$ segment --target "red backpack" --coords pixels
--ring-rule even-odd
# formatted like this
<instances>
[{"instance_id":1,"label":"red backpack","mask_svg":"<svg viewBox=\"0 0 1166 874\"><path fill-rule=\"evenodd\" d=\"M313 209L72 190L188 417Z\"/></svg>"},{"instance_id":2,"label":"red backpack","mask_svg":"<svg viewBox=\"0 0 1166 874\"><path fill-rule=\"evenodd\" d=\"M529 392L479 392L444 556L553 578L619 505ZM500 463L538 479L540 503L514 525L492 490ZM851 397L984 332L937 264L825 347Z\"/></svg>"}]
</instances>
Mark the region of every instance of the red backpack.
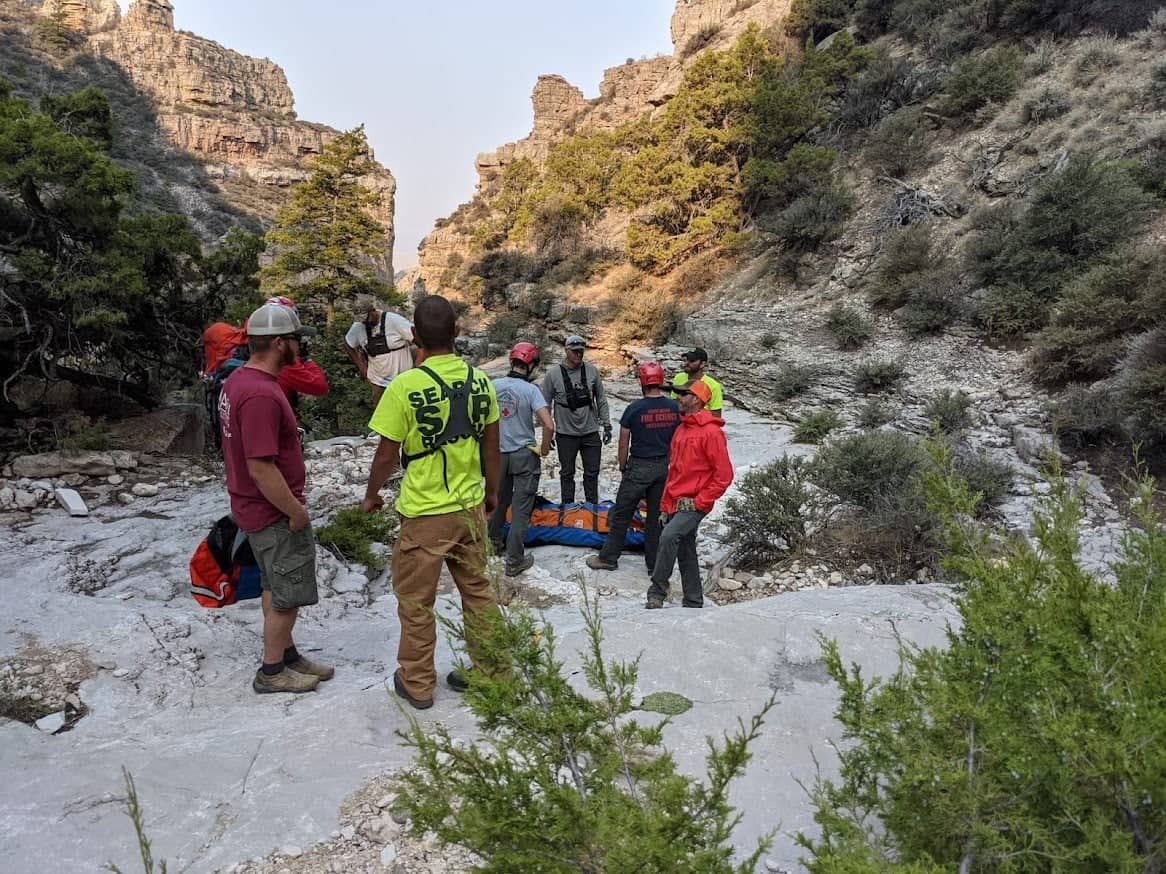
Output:
<instances>
[{"instance_id":1,"label":"red backpack","mask_svg":"<svg viewBox=\"0 0 1166 874\"><path fill-rule=\"evenodd\" d=\"M221 608L242 600L261 597L261 576L249 544L230 515L218 520L197 547L190 561L191 594L202 607Z\"/></svg>"}]
</instances>

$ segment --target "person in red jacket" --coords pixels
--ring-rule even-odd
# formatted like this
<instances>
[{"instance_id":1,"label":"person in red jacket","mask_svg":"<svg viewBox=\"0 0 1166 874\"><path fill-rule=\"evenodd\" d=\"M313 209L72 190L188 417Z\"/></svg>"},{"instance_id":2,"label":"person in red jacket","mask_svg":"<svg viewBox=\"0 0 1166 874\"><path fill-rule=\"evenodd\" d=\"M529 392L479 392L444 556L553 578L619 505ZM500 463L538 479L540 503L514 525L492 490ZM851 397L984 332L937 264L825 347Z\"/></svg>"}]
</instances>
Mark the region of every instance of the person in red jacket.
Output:
<instances>
[{"instance_id":1,"label":"person in red jacket","mask_svg":"<svg viewBox=\"0 0 1166 874\"><path fill-rule=\"evenodd\" d=\"M662 530L646 604L648 609L661 609L669 590L673 567L679 562L683 594L682 607L703 608L703 588L697 551L697 528L732 482L733 471L723 430L724 421L704 408L713 397L709 386L700 380L673 389L679 396L682 420L672 439L668 475L660 505Z\"/></svg>"},{"instance_id":2,"label":"person in red jacket","mask_svg":"<svg viewBox=\"0 0 1166 874\"><path fill-rule=\"evenodd\" d=\"M329 384L319 365L308 356L306 339L301 339L299 353L292 364L284 366L278 373L278 384L288 398L294 409L298 404L298 395L304 395L314 397L326 396L329 390ZM266 304L274 304L287 307L298 314L295 303L287 296L277 296L267 299ZM313 336L319 333L314 330L304 336Z\"/></svg>"}]
</instances>

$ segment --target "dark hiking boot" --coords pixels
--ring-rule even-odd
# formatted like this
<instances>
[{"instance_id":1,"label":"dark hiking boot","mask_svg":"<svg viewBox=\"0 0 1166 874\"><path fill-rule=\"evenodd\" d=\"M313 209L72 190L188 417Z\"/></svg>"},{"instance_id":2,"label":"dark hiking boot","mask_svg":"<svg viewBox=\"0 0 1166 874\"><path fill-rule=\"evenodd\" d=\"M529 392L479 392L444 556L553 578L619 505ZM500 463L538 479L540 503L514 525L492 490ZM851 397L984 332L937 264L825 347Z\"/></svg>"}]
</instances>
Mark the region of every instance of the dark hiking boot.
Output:
<instances>
[{"instance_id":1,"label":"dark hiking boot","mask_svg":"<svg viewBox=\"0 0 1166 874\"><path fill-rule=\"evenodd\" d=\"M588 567L596 570L613 571L618 568L618 563L608 561L597 555L587 557L586 562Z\"/></svg>"},{"instance_id":2,"label":"dark hiking boot","mask_svg":"<svg viewBox=\"0 0 1166 874\"><path fill-rule=\"evenodd\" d=\"M394 673L394 689L397 695L405 700L414 708L419 710L423 710L431 708L434 702L432 697L425 699L414 698L407 690L400 679L399 673Z\"/></svg>"},{"instance_id":3,"label":"dark hiking boot","mask_svg":"<svg viewBox=\"0 0 1166 874\"><path fill-rule=\"evenodd\" d=\"M261 694L285 692L290 693L303 693L315 690L319 682L319 677L303 674L286 667L282 671L273 675L264 674L262 670L257 671L252 683L252 687L255 692Z\"/></svg>"},{"instance_id":4,"label":"dark hiking boot","mask_svg":"<svg viewBox=\"0 0 1166 874\"><path fill-rule=\"evenodd\" d=\"M664 605L662 600L657 599L653 598L648 598L646 605L646 609L662 609Z\"/></svg>"},{"instance_id":5,"label":"dark hiking boot","mask_svg":"<svg viewBox=\"0 0 1166 874\"><path fill-rule=\"evenodd\" d=\"M514 577L523 573L534 565L534 559L532 555L527 555L516 565L507 564L505 571L506 577Z\"/></svg>"},{"instance_id":6,"label":"dark hiking boot","mask_svg":"<svg viewBox=\"0 0 1166 874\"><path fill-rule=\"evenodd\" d=\"M456 692L463 693L469 688L469 682L465 675L458 670L454 670L449 673L446 678L447 685Z\"/></svg>"},{"instance_id":7,"label":"dark hiking boot","mask_svg":"<svg viewBox=\"0 0 1166 874\"><path fill-rule=\"evenodd\" d=\"M334 677L335 673L334 667L312 661L301 655L296 661L286 664L286 668L301 674L318 678L322 682L327 681Z\"/></svg>"}]
</instances>

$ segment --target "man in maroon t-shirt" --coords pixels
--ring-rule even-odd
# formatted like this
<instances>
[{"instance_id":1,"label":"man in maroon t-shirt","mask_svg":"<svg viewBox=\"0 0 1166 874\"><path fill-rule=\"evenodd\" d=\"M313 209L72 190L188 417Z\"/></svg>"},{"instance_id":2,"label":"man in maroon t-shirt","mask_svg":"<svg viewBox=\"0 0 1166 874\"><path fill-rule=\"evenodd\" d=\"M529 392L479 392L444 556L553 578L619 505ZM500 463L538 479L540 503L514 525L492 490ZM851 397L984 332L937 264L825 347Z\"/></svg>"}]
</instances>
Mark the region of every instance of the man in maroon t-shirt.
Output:
<instances>
[{"instance_id":1,"label":"man in maroon t-shirt","mask_svg":"<svg viewBox=\"0 0 1166 874\"><path fill-rule=\"evenodd\" d=\"M304 500L305 470L294 413L278 381L279 370L296 359L302 327L295 309L269 303L254 312L247 323L251 358L224 382L218 405L228 491L234 520L247 535L262 575L263 663L251 684L256 692L307 692L334 675L334 668L312 662L297 652L292 635L298 608L317 603L315 542Z\"/></svg>"}]
</instances>

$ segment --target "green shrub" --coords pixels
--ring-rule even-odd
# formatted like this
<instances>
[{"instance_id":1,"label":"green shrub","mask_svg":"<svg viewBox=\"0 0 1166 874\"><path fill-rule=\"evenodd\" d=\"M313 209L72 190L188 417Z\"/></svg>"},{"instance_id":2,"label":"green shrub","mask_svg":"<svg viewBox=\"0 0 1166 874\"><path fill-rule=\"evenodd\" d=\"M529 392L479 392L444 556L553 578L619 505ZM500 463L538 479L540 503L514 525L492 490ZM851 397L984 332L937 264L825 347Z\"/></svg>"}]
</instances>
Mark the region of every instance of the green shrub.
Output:
<instances>
[{"instance_id":1,"label":"green shrub","mask_svg":"<svg viewBox=\"0 0 1166 874\"><path fill-rule=\"evenodd\" d=\"M762 567L800 549L811 533L818 520L816 507L808 482L808 465L803 458L785 455L762 467L748 472L738 484L737 493L727 501L722 519L729 531L725 542L733 549L733 561L740 567Z\"/></svg>"},{"instance_id":2,"label":"green shrub","mask_svg":"<svg viewBox=\"0 0 1166 874\"><path fill-rule=\"evenodd\" d=\"M393 782L397 810L408 817L410 832L418 838L431 832L441 844L465 847L481 859L479 870L501 872L635 871L700 871L709 874L748 874L756 869L771 839L762 838L753 852L741 852L729 841L740 818L728 801L732 782L744 772L772 699L753 718L708 747L704 781L680 772L675 759L663 748L664 728L692 705L677 693L657 692L638 701L639 661L605 661L601 647L603 636L598 602L584 591L583 619L589 644L581 663L586 692L578 689L557 651L555 627L514 605L481 628L454 624L438 615L446 630L460 643L469 638L478 645L483 670L463 669L470 683L463 700L477 723L469 744L441 724L412 718L401 736L416 758ZM670 715L653 720L653 711Z\"/></svg>"},{"instance_id":3,"label":"green shrub","mask_svg":"<svg viewBox=\"0 0 1166 874\"><path fill-rule=\"evenodd\" d=\"M860 363L856 371L855 382L856 390L864 394L870 394L889 391L897 387L905 374L905 365L900 361L888 359L871 359Z\"/></svg>"},{"instance_id":4,"label":"green shrub","mask_svg":"<svg viewBox=\"0 0 1166 874\"><path fill-rule=\"evenodd\" d=\"M937 19L928 27L923 39L924 46L930 56L946 63L950 63L971 53L991 43L993 38L982 29L983 11L975 4L956 4Z\"/></svg>"},{"instance_id":5,"label":"green shrub","mask_svg":"<svg viewBox=\"0 0 1166 874\"><path fill-rule=\"evenodd\" d=\"M1023 55L1018 49L1011 47L997 47L962 59L955 64L944 80L944 87L946 95L945 111L952 115L966 116L989 104L1001 104L1010 99L1019 87L1023 79Z\"/></svg>"},{"instance_id":6,"label":"green shrub","mask_svg":"<svg viewBox=\"0 0 1166 874\"><path fill-rule=\"evenodd\" d=\"M919 72L911 60L904 58L893 59L884 51L879 51L860 74L849 83L833 118L833 125L843 133L869 128L879 122L886 112L896 110L912 101L927 97L926 86L920 80Z\"/></svg>"},{"instance_id":7,"label":"green shrub","mask_svg":"<svg viewBox=\"0 0 1166 874\"><path fill-rule=\"evenodd\" d=\"M1119 251L1068 284L1062 293L1049 325L1039 333L1030 358L1038 380L1050 384L1093 381L1109 375L1124 353L1128 335L1147 329L1161 315L1143 291L1162 287L1166 284L1166 260L1154 252L1144 255Z\"/></svg>"},{"instance_id":8,"label":"green shrub","mask_svg":"<svg viewBox=\"0 0 1166 874\"><path fill-rule=\"evenodd\" d=\"M541 278L540 283L547 287L578 284L590 281L605 269L619 260L619 254L607 248L589 246L578 251L550 267Z\"/></svg>"},{"instance_id":9,"label":"green shrub","mask_svg":"<svg viewBox=\"0 0 1166 874\"><path fill-rule=\"evenodd\" d=\"M858 310L839 302L832 307L827 316L826 326L834 338L839 348L843 350L854 350L859 348L871 337L873 330L871 326Z\"/></svg>"},{"instance_id":10,"label":"green shrub","mask_svg":"<svg viewBox=\"0 0 1166 874\"><path fill-rule=\"evenodd\" d=\"M502 313L495 316L487 330L487 342L492 345L509 347L514 343L523 324L523 319L517 315L509 313Z\"/></svg>"},{"instance_id":11,"label":"green shrub","mask_svg":"<svg viewBox=\"0 0 1166 874\"><path fill-rule=\"evenodd\" d=\"M965 449L958 449L951 454L951 470L966 486L970 494L976 498L975 513L982 516L1007 496L1015 471L1008 463L995 460L983 450L972 451Z\"/></svg>"},{"instance_id":12,"label":"green shrub","mask_svg":"<svg viewBox=\"0 0 1166 874\"><path fill-rule=\"evenodd\" d=\"M1119 442L1124 436L1121 396L1112 386L1075 384L1067 387L1051 405L1050 416L1053 431L1060 440L1066 444L1079 449L1086 446Z\"/></svg>"},{"instance_id":13,"label":"green shrub","mask_svg":"<svg viewBox=\"0 0 1166 874\"><path fill-rule=\"evenodd\" d=\"M888 400L878 397L869 397L860 408L856 420L859 426L864 429L874 429L893 422L897 415L897 407Z\"/></svg>"},{"instance_id":14,"label":"green shrub","mask_svg":"<svg viewBox=\"0 0 1166 874\"><path fill-rule=\"evenodd\" d=\"M505 303L505 290L507 286L519 282L531 282L537 280L541 274L540 266L528 255L517 251L497 249L486 253L475 263L468 268L468 276L480 278L478 302L487 310L503 307Z\"/></svg>"},{"instance_id":15,"label":"green shrub","mask_svg":"<svg viewBox=\"0 0 1166 874\"><path fill-rule=\"evenodd\" d=\"M793 398L807 391L816 381L818 374L818 368L810 365L789 364L780 369L772 381L772 397L778 401L785 401Z\"/></svg>"},{"instance_id":16,"label":"green shrub","mask_svg":"<svg viewBox=\"0 0 1166 874\"><path fill-rule=\"evenodd\" d=\"M1061 117L1072 108L1071 100L1067 94L1059 89L1045 88L1035 96L1025 101L1022 107L1021 118L1024 123L1038 124Z\"/></svg>"},{"instance_id":17,"label":"green shrub","mask_svg":"<svg viewBox=\"0 0 1166 874\"><path fill-rule=\"evenodd\" d=\"M73 454L90 451L109 450L111 443L111 434L109 422L104 417L92 420L82 415L66 418L64 422L65 432L56 438L55 445L57 450L67 454Z\"/></svg>"},{"instance_id":18,"label":"green shrub","mask_svg":"<svg viewBox=\"0 0 1166 874\"><path fill-rule=\"evenodd\" d=\"M943 433L953 434L962 430L970 424L971 397L961 390L944 389L927 403L924 411L929 421L935 424Z\"/></svg>"},{"instance_id":19,"label":"green shrub","mask_svg":"<svg viewBox=\"0 0 1166 874\"><path fill-rule=\"evenodd\" d=\"M935 271L915 278L913 286L907 288L905 304L896 313L897 320L908 334L915 337L931 334L941 333L959 319L963 311L963 302L958 285L958 278L952 273L945 271Z\"/></svg>"},{"instance_id":20,"label":"green shrub","mask_svg":"<svg viewBox=\"0 0 1166 874\"><path fill-rule=\"evenodd\" d=\"M766 221L769 230L781 237L787 252L798 253L816 251L821 244L838 238L854 207L854 200L851 194L839 186L832 186L800 197L783 210Z\"/></svg>"},{"instance_id":21,"label":"green shrub","mask_svg":"<svg viewBox=\"0 0 1166 874\"><path fill-rule=\"evenodd\" d=\"M1085 156L1074 156L1061 172L1048 175L1036 188L1026 211L1011 207L983 210L972 216L975 233L967 250L967 268L992 289L980 308L979 319L993 334L1018 333L1041 327L1053 311L1058 295L1068 280L1117 247L1137 236L1150 218L1154 198L1139 185L1130 162L1104 161Z\"/></svg>"},{"instance_id":22,"label":"green shrub","mask_svg":"<svg viewBox=\"0 0 1166 874\"><path fill-rule=\"evenodd\" d=\"M797 423L794 433L795 442L805 444L819 444L832 432L842 426L842 421L837 412L831 409L815 410L807 414Z\"/></svg>"},{"instance_id":23,"label":"green shrub","mask_svg":"<svg viewBox=\"0 0 1166 874\"><path fill-rule=\"evenodd\" d=\"M868 678L857 665L847 665L836 643L823 641L827 669L839 689L839 778L817 780L811 792L819 835L800 835L810 874L848 872L1049 871L1151 871L1159 864L1161 839L1166 832L1166 763L1156 739L1166 719L1166 699L1161 695L1160 666L1166 657L1166 535L1151 482L1142 484L1134 505L1136 515L1110 579L1094 577L1079 558L1080 502L1060 483L1032 526L1036 539L1012 538L1003 554L987 535L956 521L971 514L967 492L949 478L931 491L950 532L948 566L964 578L955 602L959 612L940 647L902 647L899 667L884 679Z\"/></svg>"},{"instance_id":24,"label":"green shrub","mask_svg":"<svg viewBox=\"0 0 1166 874\"><path fill-rule=\"evenodd\" d=\"M1160 108L1166 101L1166 64L1159 64L1152 67L1150 82L1150 96L1154 103Z\"/></svg>"},{"instance_id":25,"label":"green shrub","mask_svg":"<svg viewBox=\"0 0 1166 874\"><path fill-rule=\"evenodd\" d=\"M905 306L913 289L924 283L942 267L944 259L934 251L930 229L924 225L911 225L897 231L888 238L879 257L875 282L868 291L871 301L874 305L894 309Z\"/></svg>"},{"instance_id":26,"label":"green shrub","mask_svg":"<svg viewBox=\"0 0 1166 874\"><path fill-rule=\"evenodd\" d=\"M810 478L814 484L844 503L856 508L859 515L851 522L854 554L894 574L930 558L933 522L922 495L922 477L932 464L921 442L898 431L872 430L845 436L825 445L812 464Z\"/></svg>"},{"instance_id":27,"label":"green shrub","mask_svg":"<svg viewBox=\"0 0 1166 874\"><path fill-rule=\"evenodd\" d=\"M380 569L386 565L386 557L373 552L370 548L373 543L390 544L393 540L397 527L396 517L389 512L366 513L359 507L350 507L338 511L330 522L316 530L316 539L320 545L333 551L341 560Z\"/></svg>"},{"instance_id":28,"label":"green shrub","mask_svg":"<svg viewBox=\"0 0 1166 874\"><path fill-rule=\"evenodd\" d=\"M897 431L869 431L845 436L823 447L811 467L810 475L813 482L843 501L870 511L898 507L908 495L917 497L918 477L929 465L928 456L921 443L915 438Z\"/></svg>"},{"instance_id":29,"label":"green shrub","mask_svg":"<svg viewBox=\"0 0 1166 874\"><path fill-rule=\"evenodd\" d=\"M926 168L931 163L933 137L923 116L923 107L910 106L899 110L882 121L868 139L864 149L864 155L869 166L877 173L894 177L903 177Z\"/></svg>"},{"instance_id":30,"label":"green shrub","mask_svg":"<svg viewBox=\"0 0 1166 874\"><path fill-rule=\"evenodd\" d=\"M1160 447L1166 440L1166 329L1158 328L1133 340L1131 353L1120 365L1119 379L1121 383L1121 410L1129 419L1131 435L1134 439L1154 447Z\"/></svg>"}]
</instances>

